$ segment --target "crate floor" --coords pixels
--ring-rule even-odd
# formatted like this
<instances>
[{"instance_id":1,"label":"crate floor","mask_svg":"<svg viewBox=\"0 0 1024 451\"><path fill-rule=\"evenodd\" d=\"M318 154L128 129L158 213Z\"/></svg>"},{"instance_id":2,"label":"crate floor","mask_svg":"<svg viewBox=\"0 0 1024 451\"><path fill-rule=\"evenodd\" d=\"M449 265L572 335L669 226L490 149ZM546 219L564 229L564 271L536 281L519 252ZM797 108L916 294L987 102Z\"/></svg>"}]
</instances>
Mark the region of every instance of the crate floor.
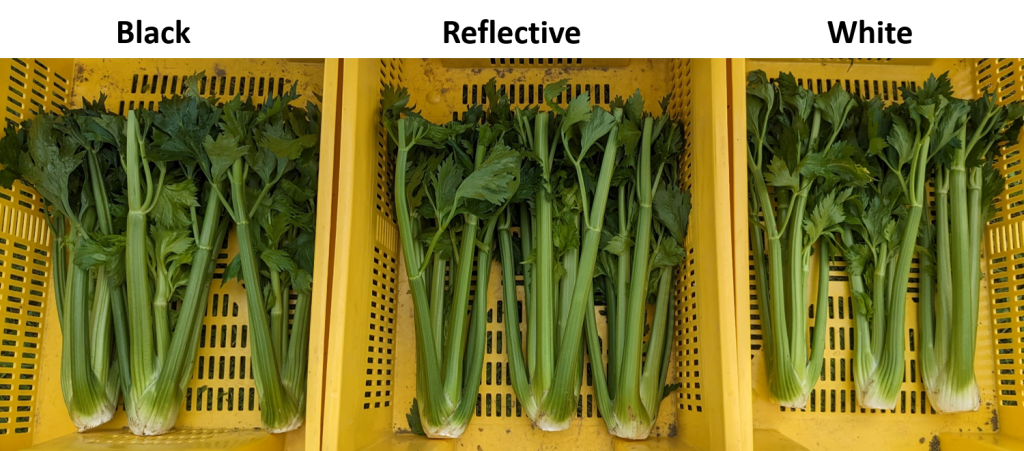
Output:
<instances>
[{"instance_id":1,"label":"crate floor","mask_svg":"<svg viewBox=\"0 0 1024 451\"><path fill-rule=\"evenodd\" d=\"M186 429L176 430L164 435L152 437L143 437L135 436L125 429L92 431L84 433L74 433L34 446L31 451L83 450L112 449L156 451L216 451L280 450L284 448L284 435L272 435L264 431L223 429Z\"/></svg>"}]
</instances>

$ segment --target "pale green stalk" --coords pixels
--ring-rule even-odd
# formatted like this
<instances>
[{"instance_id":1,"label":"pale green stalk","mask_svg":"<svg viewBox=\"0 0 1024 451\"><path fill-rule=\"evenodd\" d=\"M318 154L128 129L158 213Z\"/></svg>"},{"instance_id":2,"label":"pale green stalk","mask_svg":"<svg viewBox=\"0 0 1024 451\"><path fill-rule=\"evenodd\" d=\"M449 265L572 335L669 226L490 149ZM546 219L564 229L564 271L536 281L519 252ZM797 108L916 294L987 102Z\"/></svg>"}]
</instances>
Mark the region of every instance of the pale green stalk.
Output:
<instances>
[{"instance_id":1,"label":"pale green stalk","mask_svg":"<svg viewBox=\"0 0 1024 451\"><path fill-rule=\"evenodd\" d=\"M136 113L133 109L128 115L127 140L127 155L124 162L127 179L127 190L128 210L126 241L126 258L127 306L129 333L131 344L131 385L135 399L140 397L156 371L154 332L150 284L147 232L148 227L142 190L143 182L140 178L143 166L147 166L143 139L140 134Z\"/></svg>"},{"instance_id":2,"label":"pale green stalk","mask_svg":"<svg viewBox=\"0 0 1024 451\"><path fill-rule=\"evenodd\" d=\"M952 271L950 235L949 202L948 194L949 190L949 180L948 169L939 168L936 178L935 204L936 214L936 233L938 285L938 297L935 324L936 331L935 344L937 355L935 360L937 365L945 365L948 359L949 345L951 336L952 310Z\"/></svg>"},{"instance_id":3,"label":"pale green stalk","mask_svg":"<svg viewBox=\"0 0 1024 451\"><path fill-rule=\"evenodd\" d=\"M514 261L511 228L511 210L507 212L505 220L499 225L498 232L500 255L502 266L502 279L503 297L505 302L504 317L506 328L506 347L510 362L522 362L524 358L522 342L520 338L518 309L516 305L517 298L515 276L516 268L523 268L522 264ZM524 407L531 411L537 408L531 395L527 369L523 364L510 365L510 381L517 398L528 404ZM521 236L525 247L529 239L523 232L521 227ZM524 274L528 271L524 267Z\"/></svg>"},{"instance_id":4,"label":"pale green stalk","mask_svg":"<svg viewBox=\"0 0 1024 451\"><path fill-rule=\"evenodd\" d=\"M529 302L523 302L524 313L527 318L526 359L527 371L532 381L537 359L537 341L538 327L537 308ZM520 229L523 257L524 262L529 261L533 254L536 242L536 235L532 233L534 218L530 216L526 203L521 203L520 208ZM534 263L524 263L523 275L524 281L524 293L527 299L537 299L538 287L538 265ZM519 332L519 326L514 322L515 332ZM503 258L503 262L509 261ZM510 327L507 322L506 327ZM525 399L520 396L520 400Z\"/></svg>"},{"instance_id":5,"label":"pale green stalk","mask_svg":"<svg viewBox=\"0 0 1024 451\"><path fill-rule=\"evenodd\" d=\"M281 273L272 269L269 272L270 289L269 293L271 306L270 313L271 338L275 361L283 363L283 354L286 349L287 337L287 293L282 293L281 280Z\"/></svg>"},{"instance_id":6,"label":"pale green stalk","mask_svg":"<svg viewBox=\"0 0 1024 451\"><path fill-rule=\"evenodd\" d=\"M64 288L63 300L62 349L61 380L65 404L73 422L80 432L96 427L110 420L116 407L118 382L116 373L104 378L96 371L99 357L94 354L107 354L108 360L99 364L105 373L109 369L109 345L105 343L93 343L90 336L100 338L107 334L91 328L88 297L89 272L74 263L76 249L85 237L84 228L92 228L95 224L94 210L88 210L80 223L73 219L69 235L68 276ZM109 317L103 320L96 317L95 321L109 323Z\"/></svg>"},{"instance_id":7,"label":"pale green stalk","mask_svg":"<svg viewBox=\"0 0 1024 451\"><path fill-rule=\"evenodd\" d=\"M609 350L609 371L608 378L609 396L614 398L617 388L617 383L621 371L627 324L626 314L628 302L628 285L627 280L629 276L631 265L628 247L622 254L617 256L617 265L614 303L618 303L615 309L614 323L608 328L617 339L611 340L612 344ZM628 236L628 211L626 207L626 192L625 185L620 185L618 189L618 211L619 231L622 236ZM610 307L612 302L608 302Z\"/></svg>"},{"instance_id":8,"label":"pale green stalk","mask_svg":"<svg viewBox=\"0 0 1024 451\"><path fill-rule=\"evenodd\" d=\"M766 342L773 342L765 348L767 354L769 391L774 399L784 406L803 408L806 404L807 394L802 392L803 382L797 377L790 347L791 334L787 323L786 314L789 310L786 305L785 270L782 241L783 233L776 224L776 217L771 208L772 204L760 165L748 151L748 165L755 206L763 212L764 229L767 236L767 256L755 255L755 269L758 258L767 259L767 267L762 267L758 274L768 273L768 290L760 289L759 296L760 313L762 317L762 334ZM755 150L760 156L763 140L757 139Z\"/></svg>"},{"instance_id":9,"label":"pale green stalk","mask_svg":"<svg viewBox=\"0 0 1024 451\"><path fill-rule=\"evenodd\" d=\"M443 330L444 318L444 293L446 280L447 260L436 254L433 256L435 262L432 272L433 279L431 285L430 306L429 304L432 330L439 331ZM434 347L437 355L443 355L443 334L435 334L434 339Z\"/></svg>"},{"instance_id":10,"label":"pale green stalk","mask_svg":"<svg viewBox=\"0 0 1024 451\"><path fill-rule=\"evenodd\" d=\"M931 402L937 412L973 411L979 409L980 397L974 373L974 356L976 336L980 267L981 215L981 167L971 168L969 178L965 164L968 148L962 146L955 149L948 173L950 218L949 239L949 253L951 264L951 322L948 358L942 365L923 366L923 374L932 384L928 385ZM960 129L961 142L966 142L966 126Z\"/></svg>"},{"instance_id":11,"label":"pale green stalk","mask_svg":"<svg viewBox=\"0 0 1024 451\"><path fill-rule=\"evenodd\" d=\"M450 412L454 406L444 400L441 391L442 384L440 356L432 344L436 341L433 335L442 333L432 329L427 295L428 291L423 275L418 272L423 260L422 251L417 242L416 237L417 230L412 229L416 221L411 221L411 214L406 194L406 175L404 170L396 170L396 211L406 270L409 277L408 281L414 304L414 319L416 335L417 357L417 398L420 408L421 421L428 436L442 420L442 412ZM407 167L409 151L413 144L406 142L406 120L398 120L398 147L396 167L400 169Z\"/></svg>"},{"instance_id":12,"label":"pale green stalk","mask_svg":"<svg viewBox=\"0 0 1024 451\"><path fill-rule=\"evenodd\" d=\"M657 292L655 312L652 322L651 338L648 345L647 357L644 362L639 389L642 405L650 419L642 436L646 438L654 424L661 403L664 386L663 374L664 374L663 362L665 358L665 349L670 347L668 340L670 295L673 284L672 267L661 267L660 272L659 283Z\"/></svg>"},{"instance_id":13,"label":"pale green stalk","mask_svg":"<svg viewBox=\"0 0 1024 451\"><path fill-rule=\"evenodd\" d=\"M550 164L544 164L544 181L541 188L537 190L535 205L537 213L538 242L537 247L538 284L536 301L538 330L537 335L537 366L532 380L533 386L533 396L539 399L545 399L553 381L553 372L555 367L554 296L554 264L552 226L553 220L549 196L551 187L550 183L551 171ZM535 128L535 151L541 161L551 161L548 145L548 114L537 114ZM529 418L535 418L535 414L528 413Z\"/></svg>"},{"instance_id":14,"label":"pale green stalk","mask_svg":"<svg viewBox=\"0 0 1024 451\"><path fill-rule=\"evenodd\" d=\"M633 265L629 287L629 296L625 312L627 324L619 384L613 413L618 421L617 429L635 428L650 423L650 413L643 407L640 395L640 373L643 367L642 345L643 327L646 314L646 298L651 234L651 226L653 219L653 198L651 180L651 134L653 119L647 118L644 123L642 145L637 173L639 179L637 183L638 191L639 209L634 246ZM637 432L624 430L619 432L633 435Z\"/></svg>"}]
</instances>

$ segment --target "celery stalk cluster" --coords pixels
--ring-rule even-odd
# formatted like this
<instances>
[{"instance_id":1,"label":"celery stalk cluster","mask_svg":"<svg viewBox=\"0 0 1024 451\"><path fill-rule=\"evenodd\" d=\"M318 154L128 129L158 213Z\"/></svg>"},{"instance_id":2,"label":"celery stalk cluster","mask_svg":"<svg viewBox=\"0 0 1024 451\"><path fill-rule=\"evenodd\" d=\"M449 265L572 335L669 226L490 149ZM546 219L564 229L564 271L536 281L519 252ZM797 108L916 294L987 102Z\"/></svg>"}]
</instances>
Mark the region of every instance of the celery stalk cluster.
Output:
<instances>
[{"instance_id":1,"label":"celery stalk cluster","mask_svg":"<svg viewBox=\"0 0 1024 451\"><path fill-rule=\"evenodd\" d=\"M576 417L585 370L584 350L590 352L601 412L612 434L638 440L650 434L663 396L673 388L665 386L674 324L668 307L674 282L673 269L682 260L690 197L679 188L678 159L683 147L683 129L665 115L655 118L646 113L639 92L626 101L616 98L609 110L591 104L587 93L568 97L566 79L544 87L544 107L513 108L493 80L483 87L488 107L472 106L459 119L443 125L430 124L412 108L407 90L387 86L382 93L383 119L397 160L395 198L406 270L413 301L417 343L417 398L409 417L411 428L431 437L459 437L473 416L481 376L489 275L496 240L500 262L510 383L525 413L539 430L564 431ZM597 331L595 304L607 303L609 328L617 330L609 336L608 382ZM647 324L648 310L654 310L653 323Z\"/></svg>"},{"instance_id":2,"label":"celery stalk cluster","mask_svg":"<svg viewBox=\"0 0 1024 451\"><path fill-rule=\"evenodd\" d=\"M224 280L239 276L247 285L253 368L265 427L273 433L298 428L303 419L314 244L315 203L320 112L312 103L304 110L288 104L298 98L294 90L259 107L238 97L226 104L199 95L202 74L185 79L185 94L162 99L156 111L132 110L124 117L107 112L103 99L60 114L41 112L34 119L7 129L0 143L0 185L8 187L17 179L37 190L47 206L47 221L53 235L54 287L63 337L62 386L70 416L81 431L98 426L110 419L121 395L131 431L138 435L160 435L174 428L198 352L201 328L218 255L234 223L241 252L226 270Z\"/></svg>"},{"instance_id":3,"label":"celery stalk cluster","mask_svg":"<svg viewBox=\"0 0 1024 451\"><path fill-rule=\"evenodd\" d=\"M863 409L894 409L904 381L906 304L913 257L920 257L919 322L921 369L930 404L939 412L977 411L980 401L974 370L979 298L982 230L995 213L994 200L1001 195L1006 181L992 165L999 149L1016 143L1024 120L1024 109L1019 102L998 106L994 95L985 93L975 100L956 99L948 76L931 77L919 86L901 88L901 100L886 106L880 99L855 100L836 83L827 93L814 95L796 85L793 75L783 74L771 82L759 70L748 77L748 131L750 142L751 239L771 395L785 407L803 407L822 367L824 304L828 293L827 248L839 248L845 261L855 305L854 379L858 403ZM817 238L821 256L814 333L810 340L811 359L806 361L804 284L802 278L792 278L793 273L806 272L809 248ZM803 232L803 252L797 255L791 239ZM815 149L826 159L837 157L822 168ZM934 202L929 201L929 186L933 187ZM826 146L817 146L827 136Z\"/></svg>"}]
</instances>

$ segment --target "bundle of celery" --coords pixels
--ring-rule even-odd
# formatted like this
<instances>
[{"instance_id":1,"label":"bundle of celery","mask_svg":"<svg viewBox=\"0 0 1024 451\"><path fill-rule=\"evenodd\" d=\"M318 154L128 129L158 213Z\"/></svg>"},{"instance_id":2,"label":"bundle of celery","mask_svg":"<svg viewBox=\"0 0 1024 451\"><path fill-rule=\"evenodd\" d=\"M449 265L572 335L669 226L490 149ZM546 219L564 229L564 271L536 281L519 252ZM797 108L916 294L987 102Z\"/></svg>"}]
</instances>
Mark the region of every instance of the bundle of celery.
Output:
<instances>
[{"instance_id":1,"label":"bundle of celery","mask_svg":"<svg viewBox=\"0 0 1024 451\"><path fill-rule=\"evenodd\" d=\"M843 203L851 194L851 188L867 182L870 178L867 170L853 160L858 153L855 142L839 139L857 102L837 83L826 93L815 94L799 86L791 74L781 74L771 83L763 72L757 71L748 75L747 106L750 234L770 396L783 406L803 408L820 374L823 362L825 323L824 307L827 301L829 249L844 221ZM815 244L819 258L814 330L808 359L807 321L810 262Z\"/></svg>"},{"instance_id":2,"label":"bundle of celery","mask_svg":"<svg viewBox=\"0 0 1024 451\"><path fill-rule=\"evenodd\" d=\"M123 196L127 204L127 219L124 234L120 236L121 249L108 248L109 253L124 252L128 328L126 335L116 337L128 350L124 389L124 401L130 429L137 435L159 435L171 429L177 418L198 349L199 333L217 253L229 227L215 192L218 181L209 168L208 144L220 135L217 126L220 111L211 100L198 97L199 76L186 79L187 95L163 99L159 104L160 112L130 111L126 123L107 130L124 143L122 150L123 168L127 181ZM180 307L172 312L169 306L180 302ZM110 121L121 121L121 117L112 117Z\"/></svg>"},{"instance_id":3,"label":"bundle of celery","mask_svg":"<svg viewBox=\"0 0 1024 451\"><path fill-rule=\"evenodd\" d=\"M385 125L390 139L389 146L397 151L395 186L396 208L404 261L413 300L417 358L416 407L423 432L430 437L459 437L467 426L476 406L485 349L485 328L488 286L495 232L503 210L519 193L522 157L505 142L510 116L508 100L495 95L493 81L487 87L491 109L488 113L478 106L468 108L461 120L438 126L426 121L408 105L409 97L406 89L384 88L382 102ZM474 287L473 279L474 265L479 273ZM468 315L471 288L473 292L472 308Z\"/></svg>"},{"instance_id":4,"label":"bundle of celery","mask_svg":"<svg viewBox=\"0 0 1024 451\"><path fill-rule=\"evenodd\" d=\"M40 111L35 119L24 122L20 127L8 126L0 143L0 184L9 189L16 179L36 189L47 208L46 219L52 235L52 272L55 299L62 335L61 385L66 406L73 423L82 431L96 427L110 420L117 405L120 379L125 378L122 342L115 353L112 327L123 332L124 260L118 252L106 252L107 247L120 248L124 240L107 238L123 231L125 206L107 192L121 192L126 182L119 168L119 141L108 133L108 129L124 128L122 122L107 114L102 97L97 103L84 102L84 108L68 111L62 116Z\"/></svg>"},{"instance_id":5,"label":"bundle of celery","mask_svg":"<svg viewBox=\"0 0 1024 451\"><path fill-rule=\"evenodd\" d=\"M932 156L949 144L956 126L966 112L947 100L948 81L943 77L931 78L917 90L902 89L903 101L885 109L879 98L861 103L854 128L875 179L847 204L848 215L842 235L842 248L856 305L854 315L856 330L854 373L858 405L871 409L891 409L895 407L903 380L906 299L911 265L926 203L927 165Z\"/></svg>"},{"instance_id":6,"label":"bundle of celery","mask_svg":"<svg viewBox=\"0 0 1024 451\"><path fill-rule=\"evenodd\" d=\"M1005 180L991 164L1001 147L1016 145L1024 119L1024 106L1018 101L1002 107L996 105L995 94L984 94L974 101L954 100L949 82L944 76L936 80L930 80L917 92L905 92L906 103L912 107L923 103L921 98L927 95L938 97L936 110L948 111L943 117L935 113L936 129L932 135L932 148L936 155L930 165L935 191L935 202L926 206L935 223L924 226L920 235L921 265L919 322L921 334L921 370L931 405L939 412L975 411L979 408L980 398L974 372L981 271L980 267L982 230L996 212L992 201L1003 192ZM893 128L899 128L899 111L893 113ZM918 115L927 116L932 112L916 107Z\"/></svg>"},{"instance_id":7,"label":"bundle of celery","mask_svg":"<svg viewBox=\"0 0 1024 451\"><path fill-rule=\"evenodd\" d=\"M539 429L547 431L565 430L575 417L583 374L582 336L586 313L592 310L592 287L607 203L614 173L620 160L620 146L634 151L640 134L636 125L624 126L621 107L611 113L597 105L592 107L587 92L570 100L564 108L553 100L567 89L567 80L545 86L544 98L551 112L539 112L538 107L515 111L512 121L519 138L519 148L539 170L530 182L537 185L536 191L507 212L503 221L500 240L505 299L516 299L514 280L516 272L524 276L527 336L524 344L520 334L517 309L511 306L505 309L511 383L527 415ZM520 226L519 245L514 245L510 229L512 225ZM521 258L515 258L514 247L521 249Z\"/></svg>"},{"instance_id":8,"label":"bundle of celery","mask_svg":"<svg viewBox=\"0 0 1024 451\"><path fill-rule=\"evenodd\" d=\"M219 181L224 177L229 183L229 192L218 191L226 211L234 223L239 251L225 272L224 281L236 276L246 285L252 352L253 372L260 401L263 426L271 433L283 433L300 427L304 421L309 327L311 305L320 127L320 110L310 101L304 110L289 104L298 97L294 84L291 91L277 98L271 96L259 109L249 100L243 101L238 96L223 106L222 136L208 146L213 176ZM292 292L296 293L293 317L289 321Z\"/></svg>"},{"instance_id":9,"label":"bundle of celery","mask_svg":"<svg viewBox=\"0 0 1024 451\"><path fill-rule=\"evenodd\" d=\"M586 314L586 334L598 406L610 433L628 439L646 439L653 427L662 401L676 386L665 387L671 354L671 343L675 322L670 307L674 282L674 268L681 263L685 253L682 247L689 219L690 196L679 188L678 159L684 147L682 125L670 121L664 113L666 102L662 103L663 115L656 119L645 114L639 91L623 104L619 99L612 105L625 111L626 120L620 127L620 136L631 136L642 130L639 150L634 139L624 142L623 157L612 179L613 186L606 218L596 282L606 305L607 329L607 381L594 309L594 293L590 294ZM648 325L648 304L654 304L654 312Z\"/></svg>"}]
</instances>

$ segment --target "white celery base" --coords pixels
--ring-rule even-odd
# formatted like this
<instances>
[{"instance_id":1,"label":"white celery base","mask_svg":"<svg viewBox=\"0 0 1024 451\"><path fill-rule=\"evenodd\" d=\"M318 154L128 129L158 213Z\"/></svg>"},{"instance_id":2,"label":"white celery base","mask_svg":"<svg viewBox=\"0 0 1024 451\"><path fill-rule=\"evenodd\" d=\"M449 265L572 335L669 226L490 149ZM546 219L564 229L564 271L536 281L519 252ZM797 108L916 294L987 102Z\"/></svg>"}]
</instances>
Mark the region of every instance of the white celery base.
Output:
<instances>
[{"instance_id":1,"label":"white celery base","mask_svg":"<svg viewBox=\"0 0 1024 451\"><path fill-rule=\"evenodd\" d=\"M139 436L156 436L164 434L168 432L173 428L179 413L179 409L175 408L161 413L164 415L157 415L152 412L136 411L135 415L129 415L128 421L129 427L133 434Z\"/></svg>"},{"instance_id":2,"label":"white celery base","mask_svg":"<svg viewBox=\"0 0 1024 451\"><path fill-rule=\"evenodd\" d=\"M267 431L273 434L279 434L288 432L299 428L303 425L304 421L304 415L297 415L284 424L271 426L265 425ZM461 430L459 433L461 434Z\"/></svg>"},{"instance_id":3,"label":"white celery base","mask_svg":"<svg viewBox=\"0 0 1024 451\"><path fill-rule=\"evenodd\" d=\"M869 386L868 388L858 389L858 395L857 402L859 406L866 409L887 410L891 410L895 409L897 401L896 399L887 399L881 395L880 391Z\"/></svg>"},{"instance_id":4,"label":"white celery base","mask_svg":"<svg viewBox=\"0 0 1024 451\"><path fill-rule=\"evenodd\" d=\"M72 415L73 422L78 429L78 432L84 432L106 423L112 419L114 412L114 408L111 406L106 406L89 415L84 415L80 413Z\"/></svg>"},{"instance_id":5,"label":"white celery base","mask_svg":"<svg viewBox=\"0 0 1024 451\"><path fill-rule=\"evenodd\" d=\"M462 435L468 424L450 424L431 426L425 424L423 425L424 433L430 438L440 438L445 439L458 438Z\"/></svg>"},{"instance_id":6,"label":"white celery base","mask_svg":"<svg viewBox=\"0 0 1024 451\"><path fill-rule=\"evenodd\" d=\"M799 397L784 400L780 399L776 399L780 406L788 408L805 409L807 405L809 397L809 394L805 393L801 393Z\"/></svg>"},{"instance_id":7,"label":"white celery base","mask_svg":"<svg viewBox=\"0 0 1024 451\"><path fill-rule=\"evenodd\" d=\"M556 420L547 415L542 414L534 420L534 427L543 431L554 432L567 430L570 426L572 421L572 417L561 420Z\"/></svg>"},{"instance_id":8,"label":"white celery base","mask_svg":"<svg viewBox=\"0 0 1024 451\"><path fill-rule=\"evenodd\" d=\"M609 433L620 438L630 440L644 440L648 438L654 425L654 418L651 422L647 424L635 421L622 422L618 422L613 428L609 429Z\"/></svg>"},{"instance_id":9,"label":"white celery base","mask_svg":"<svg viewBox=\"0 0 1024 451\"><path fill-rule=\"evenodd\" d=\"M959 390L949 387L943 387L936 391L928 390L928 399L935 411L939 413L947 413L970 412L979 410L980 406L980 393L977 384L972 382L969 386Z\"/></svg>"}]
</instances>

